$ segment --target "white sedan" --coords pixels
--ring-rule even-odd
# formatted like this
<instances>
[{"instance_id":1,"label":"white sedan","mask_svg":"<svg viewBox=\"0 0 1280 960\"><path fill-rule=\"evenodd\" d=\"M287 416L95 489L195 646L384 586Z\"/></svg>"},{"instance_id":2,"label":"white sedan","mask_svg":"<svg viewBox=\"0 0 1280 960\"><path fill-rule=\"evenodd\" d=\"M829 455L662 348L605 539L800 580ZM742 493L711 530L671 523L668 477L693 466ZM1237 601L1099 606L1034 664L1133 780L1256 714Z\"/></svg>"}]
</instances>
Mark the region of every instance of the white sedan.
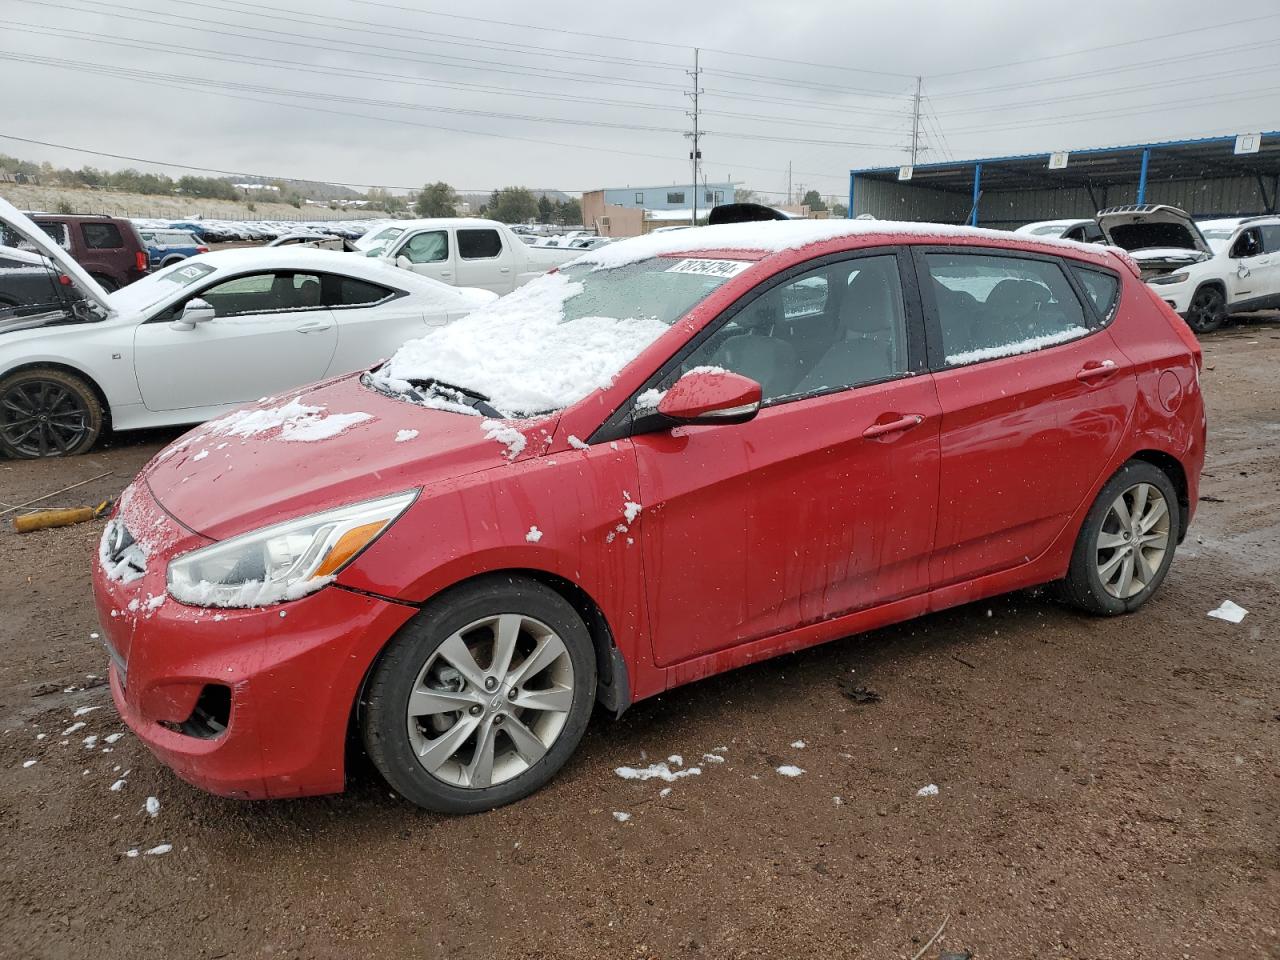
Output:
<instances>
[{"instance_id":1,"label":"white sedan","mask_svg":"<svg viewBox=\"0 0 1280 960\"><path fill-rule=\"evenodd\" d=\"M247 401L371 365L428 328L456 320L497 297L490 291L453 287L373 259L304 247L244 248L194 256L108 294L46 234L1 198L0 219L24 238L25 244L49 257L84 296L84 301L68 299L65 310L0 323L0 455L24 458L77 454L92 447L108 422L115 431L203 422Z\"/></svg>"}]
</instances>

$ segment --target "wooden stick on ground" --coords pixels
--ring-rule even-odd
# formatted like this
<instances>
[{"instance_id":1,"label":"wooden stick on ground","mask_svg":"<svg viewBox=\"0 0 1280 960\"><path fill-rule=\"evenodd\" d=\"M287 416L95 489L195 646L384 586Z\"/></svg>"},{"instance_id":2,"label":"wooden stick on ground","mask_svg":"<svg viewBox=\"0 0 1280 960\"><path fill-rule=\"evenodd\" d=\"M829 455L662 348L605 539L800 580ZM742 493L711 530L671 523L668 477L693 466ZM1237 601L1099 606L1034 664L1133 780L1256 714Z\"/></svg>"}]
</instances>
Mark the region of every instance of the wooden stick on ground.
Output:
<instances>
[{"instance_id":1,"label":"wooden stick on ground","mask_svg":"<svg viewBox=\"0 0 1280 960\"><path fill-rule=\"evenodd\" d=\"M100 480L112 475L113 471L108 471L97 476L71 484L60 489L25 502L0 511L0 517L4 515L59 495L73 489L95 481Z\"/></svg>"},{"instance_id":2,"label":"wooden stick on ground","mask_svg":"<svg viewBox=\"0 0 1280 960\"><path fill-rule=\"evenodd\" d=\"M923 955L933 944L940 936L943 932L949 919L949 914L947 914L938 929L934 934L914 956L911 960L919 960Z\"/></svg>"}]
</instances>

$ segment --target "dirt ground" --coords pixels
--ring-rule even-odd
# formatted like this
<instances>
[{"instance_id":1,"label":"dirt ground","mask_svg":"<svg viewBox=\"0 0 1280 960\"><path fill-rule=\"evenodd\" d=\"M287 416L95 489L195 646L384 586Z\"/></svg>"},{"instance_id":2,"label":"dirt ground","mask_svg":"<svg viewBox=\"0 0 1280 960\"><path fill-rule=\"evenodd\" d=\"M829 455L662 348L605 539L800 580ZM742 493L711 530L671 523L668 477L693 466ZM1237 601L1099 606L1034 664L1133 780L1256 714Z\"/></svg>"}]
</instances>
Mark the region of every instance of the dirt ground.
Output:
<instances>
[{"instance_id":1,"label":"dirt ground","mask_svg":"<svg viewBox=\"0 0 1280 960\"><path fill-rule=\"evenodd\" d=\"M470 818L446 819L413 809L363 769L345 795L304 801L241 803L200 794L157 763L122 726L111 709L87 575L100 524L22 536L0 532L0 957L431 958L914 957L945 920L945 930L922 956L968 951L981 958L1280 958L1280 457L1280 324L1260 319L1205 338L1211 443L1198 517L1160 595L1126 619L1085 619L1033 594L1013 595L842 641L699 683L638 705L617 722L597 716L577 757L547 790L515 806ZM173 433L151 433L66 461L0 464L0 500L16 503L108 471L112 473L50 503L83 503L114 494ZM612 768L682 754L687 764L722 746L725 761L671 785L623 781ZM853 704L835 682L850 677L880 693L880 703ZM1250 610L1239 626L1206 617L1226 597ZM782 763L805 769L797 779L776 774ZM125 855L172 843L166 855Z\"/></svg>"}]
</instances>

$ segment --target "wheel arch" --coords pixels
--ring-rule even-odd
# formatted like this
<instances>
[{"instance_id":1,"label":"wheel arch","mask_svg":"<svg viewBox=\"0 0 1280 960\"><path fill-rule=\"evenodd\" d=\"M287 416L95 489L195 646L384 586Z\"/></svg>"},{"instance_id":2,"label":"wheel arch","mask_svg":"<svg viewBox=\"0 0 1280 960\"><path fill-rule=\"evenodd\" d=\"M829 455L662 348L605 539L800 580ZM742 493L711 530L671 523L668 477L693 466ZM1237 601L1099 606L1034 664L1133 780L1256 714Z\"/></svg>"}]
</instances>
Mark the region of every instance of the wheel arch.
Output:
<instances>
[{"instance_id":1,"label":"wheel arch","mask_svg":"<svg viewBox=\"0 0 1280 960\"><path fill-rule=\"evenodd\" d=\"M83 381L94 394L102 407L104 418L104 430L110 429L112 418L111 406L103 389L93 376L81 368L68 363L52 360L34 360L19 363L0 372L0 380L13 374L35 369L52 369L75 377Z\"/></svg>"},{"instance_id":2,"label":"wheel arch","mask_svg":"<svg viewBox=\"0 0 1280 960\"><path fill-rule=\"evenodd\" d=\"M1159 469L1168 476L1176 491L1180 507L1180 519L1178 533L1178 543L1182 543L1188 531L1190 512L1189 487L1185 468L1178 458L1164 451L1153 449L1144 449L1134 453L1130 459L1149 463Z\"/></svg>"},{"instance_id":3,"label":"wheel arch","mask_svg":"<svg viewBox=\"0 0 1280 960\"><path fill-rule=\"evenodd\" d=\"M581 616L591 638L596 657L597 685L596 702L618 718L631 704L630 674L625 660L616 646L612 629L600 606L588 592L568 579L537 568L514 567L490 570L466 577L449 585L415 606L422 608L444 594L478 581L501 577L518 577L533 581L549 588L566 600ZM356 758L363 753L359 730L361 712L366 688L375 668L394 638L394 633L369 661L350 708L347 732L346 769L350 771Z\"/></svg>"}]
</instances>

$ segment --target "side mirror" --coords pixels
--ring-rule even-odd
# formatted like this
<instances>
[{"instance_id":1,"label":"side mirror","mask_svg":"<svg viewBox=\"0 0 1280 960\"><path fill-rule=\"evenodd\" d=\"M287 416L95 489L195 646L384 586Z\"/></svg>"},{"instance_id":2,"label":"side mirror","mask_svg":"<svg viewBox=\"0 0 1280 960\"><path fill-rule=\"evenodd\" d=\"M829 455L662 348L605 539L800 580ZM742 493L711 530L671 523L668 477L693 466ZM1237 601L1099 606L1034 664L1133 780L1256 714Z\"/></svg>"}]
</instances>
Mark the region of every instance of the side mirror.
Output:
<instances>
[{"instance_id":1,"label":"side mirror","mask_svg":"<svg viewBox=\"0 0 1280 960\"><path fill-rule=\"evenodd\" d=\"M198 324L212 321L216 315L214 307L200 298L194 298L186 303L180 316L169 324L172 329L182 331L194 330Z\"/></svg>"},{"instance_id":2,"label":"side mirror","mask_svg":"<svg viewBox=\"0 0 1280 960\"><path fill-rule=\"evenodd\" d=\"M412 261L406 256L400 255L395 258L395 265L400 268L405 270L412 271L413 267Z\"/></svg>"},{"instance_id":3,"label":"side mirror","mask_svg":"<svg viewBox=\"0 0 1280 960\"><path fill-rule=\"evenodd\" d=\"M691 425L734 424L749 421L758 413L762 400L762 389L759 383L744 376L717 368L705 367L695 369L684 375L665 392L657 406L657 412L678 423Z\"/></svg>"}]
</instances>

